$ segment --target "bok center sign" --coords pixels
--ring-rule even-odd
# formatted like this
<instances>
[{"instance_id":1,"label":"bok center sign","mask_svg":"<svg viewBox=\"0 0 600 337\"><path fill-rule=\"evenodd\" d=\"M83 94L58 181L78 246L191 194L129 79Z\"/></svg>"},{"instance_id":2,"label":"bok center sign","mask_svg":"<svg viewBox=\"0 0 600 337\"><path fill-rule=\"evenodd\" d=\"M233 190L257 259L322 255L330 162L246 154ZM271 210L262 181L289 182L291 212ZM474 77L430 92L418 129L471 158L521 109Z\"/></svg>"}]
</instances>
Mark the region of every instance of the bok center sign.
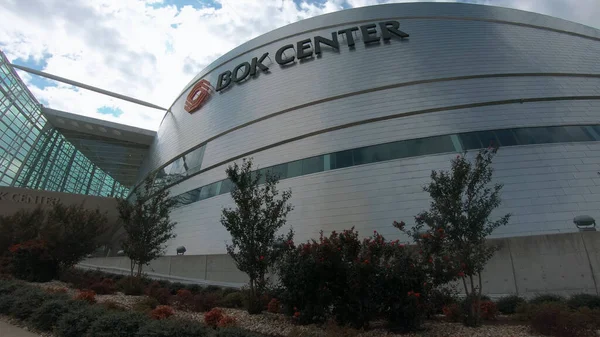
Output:
<instances>
[{"instance_id":1,"label":"bok center sign","mask_svg":"<svg viewBox=\"0 0 600 337\"><path fill-rule=\"evenodd\" d=\"M295 44L284 45L275 52L275 60L279 65L284 66L306 58L321 54L324 45L336 50L340 50L339 36L343 37L349 49L353 49L355 45L354 32L360 31L365 45L388 41L393 37L406 38L410 35L398 29L400 25L398 21L383 21L385 22L374 23L347 28L331 33L331 39L320 36L299 41ZM252 58L250 62L244 62L238 65L232 70L225 71L218 76L216 91L222 91L234 83L238 83L256 76L260 70L265 73L269 73L269 68L263 63L269 55L268 51L261 56ZM195 84L187 97L184 108L187 112L192 113L198 110L211 97L212 85L204 79ZM285 53L290 50L296 52Z\"/></svg>"},{"instance_id":2,"label":"bok center sign","mask_svg":"<svg viewBox=\"0 0 600 337\"><path fill-rule=\"evenodd\" d=\"M306 39L299 41L295 44L287 44L278 49L275 54L275 61L280 65L286 65L292 63L297 59L299 60L321 54L322 50L322 45L326 45L336 50L340 50L340 44L337 36L344 35L346 43L349 48L353 48L355 44L353 33L360 30L364 44L379 43L381 39L388 41L394 36L401 38L407 37L410 35L398 29L400 25L398 21L386 21L375 24L370 24L348 28L331 33L331 39L320 36L316 36L312 39ZM244 62L238 65L231 71L226 71L220 74L217 82L216 91L220 91L228 87L233 83L237 83L242 81L249 77L254 77L259 71L268 72L269 68L262 63L270 54L265 52L260 58L255 57L249 62ZM287 55L286 51L295 49L295 54Z\"/></svg>"}]
</instances>

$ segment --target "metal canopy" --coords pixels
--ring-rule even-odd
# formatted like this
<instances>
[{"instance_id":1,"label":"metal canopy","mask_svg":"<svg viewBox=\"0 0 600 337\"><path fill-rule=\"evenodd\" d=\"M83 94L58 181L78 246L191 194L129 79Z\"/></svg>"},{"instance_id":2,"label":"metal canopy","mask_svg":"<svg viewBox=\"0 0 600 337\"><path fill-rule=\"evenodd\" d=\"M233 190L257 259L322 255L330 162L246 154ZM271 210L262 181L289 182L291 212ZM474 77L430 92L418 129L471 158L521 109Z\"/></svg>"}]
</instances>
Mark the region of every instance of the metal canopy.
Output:
<instances>
[{"instance_id":1,"label":"metal canopy","mask_svg":"<svg viewBox=\"0 0 600 337\"><path fill-rule=\"evenodd\" d=\"M89 159L101 169L125 186L130 188L134 185L138 171L156 135L155 131L138 128L100 120L70 113L42 107L42 112L55 129L62 133L65 137L71 143Z\"/></svg>"}]
</instances>

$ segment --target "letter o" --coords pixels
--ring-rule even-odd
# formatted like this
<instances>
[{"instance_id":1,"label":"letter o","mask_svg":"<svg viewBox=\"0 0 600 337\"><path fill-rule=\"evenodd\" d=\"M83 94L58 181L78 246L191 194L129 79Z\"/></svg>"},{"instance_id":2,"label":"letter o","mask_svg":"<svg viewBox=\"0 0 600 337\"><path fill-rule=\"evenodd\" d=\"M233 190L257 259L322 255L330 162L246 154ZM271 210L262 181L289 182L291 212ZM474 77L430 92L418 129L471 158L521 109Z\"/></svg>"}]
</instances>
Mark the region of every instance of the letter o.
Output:
<instances>
[{"instance_id":1,"label":"letter o","mask_svg":"<svg viewBox=\"0 0 600 337\"><path fill-rule=\"evenodd\" d=\"M244 62L235 67L232 73L232 78L235 83L239 82L243 80L249 75L251 67L249 63L248 62ZM238 77L238 74L239 70L243 67L244 67L244 71L240 77Z\"/></svg>"}]
</instances>

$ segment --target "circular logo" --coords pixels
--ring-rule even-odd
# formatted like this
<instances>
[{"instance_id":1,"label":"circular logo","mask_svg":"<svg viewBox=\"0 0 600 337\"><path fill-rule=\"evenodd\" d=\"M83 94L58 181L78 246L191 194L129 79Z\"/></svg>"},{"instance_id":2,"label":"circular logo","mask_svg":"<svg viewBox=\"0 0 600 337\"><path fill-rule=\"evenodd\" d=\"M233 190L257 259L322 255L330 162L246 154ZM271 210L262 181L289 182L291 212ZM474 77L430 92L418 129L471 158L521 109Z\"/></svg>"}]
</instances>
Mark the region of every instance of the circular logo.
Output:
<instances>
[{"instance_id":1,"label":"circular logo","mask_svg":"<svg viewBox=\"0 0 600 337\"><path fill-rule=\"evenodd\" d=\"M187 112L192 113L198 110L205 101L209 98L212 91L212 86L208 81L203 79L194 85L194 86L188 95L185 104L184 108Z\"/></svg>"}]
</instances>

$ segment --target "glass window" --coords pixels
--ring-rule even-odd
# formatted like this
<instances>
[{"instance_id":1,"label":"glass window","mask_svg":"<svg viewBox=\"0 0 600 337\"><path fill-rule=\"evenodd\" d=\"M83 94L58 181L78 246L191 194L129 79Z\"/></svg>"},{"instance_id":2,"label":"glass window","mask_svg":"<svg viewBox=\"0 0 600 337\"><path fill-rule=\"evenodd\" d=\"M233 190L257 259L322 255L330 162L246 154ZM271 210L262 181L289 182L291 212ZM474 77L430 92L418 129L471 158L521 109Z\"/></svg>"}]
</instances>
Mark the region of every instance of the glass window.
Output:
<instances>
[{"instance_id":1,"label":"glass window","mask_svg":"<svg viewBox=\"0 0 600 337\"><path fill-rule=\"evenodd\" d=\"M551 143L555 141L552 136L551 132L546 128L540 127L536 127L534 128L529 128L529 134L533 142L533 143L530 144L542 144Z\"/></svg>"},{"instance_id":2,"label":"glass window","mask_svg":"<svg viewBox=\"0 0 600 337\"><path fill-rule=\"evenodd\" d=\"M464 150L478 149L483 148L483 147L479 138L475 132L470 132L472 133L468 133L460 134L459 137L461 141Z\"/></svg>"},{"instance_id":3,"label":"glass window","mask_svg":"<svg viewBox=\"0 0 600 337\"><path fill-rule=\"evenodd\" d=\"M330 165L331 169L337 169L352 166L353 164L353 151L351 150L344 150L346 151L342 151L334 153L330 156L331 163Z\"/></svg>"},{"instance_id":4,"label":"glass window","mask_svg":"<svg viewBox=\"0 0 600 337\"><path fill-rule=\"evenodd\" d=\"M302 175L305 175L323 171L324 169L324 163L323 156L314 156L316 157L307 158L302 160Z\"/></svg>"},{"instance_id":5,"label":"glass window","mask_svg":"<svg viewBox=\"0 0 600 337\"><path fill-rule=\"evenodd\" d=\"M565 131L566 133L570 135L571 139L570 141L576 142L581 141L593 141L594 137L586 131L583 127L579 126L564 126L566 127L562 127Z\"/></svg>"},{"instance_id":6,"label":"glass window","mask_svg":"<svg viewBox=\"0 0 600 337\"><path fill-rule=\"evenodd\" d=\"M201 146L201 147L192 151L184 156L185 163L188 174L194 173L200 170L203 159L204 152L205 148L205 146Z\"/></svg>"},{"instance_id":7,"label":"glass window","mask_svg":"<svg viewBox=\"0 0 600 337\"><path fill-rule=\"evenodd\" d=\"M204 186L198 189L200 190L199 196L199 200L203 200L209 197L209 186Z\"/></svg>"},{"instance_id":8,"label":"glass window","mask_svg":"<svg viewBox=\"0 0 600 337\"><path fill-rule=\"evenodd\" d=\"M221 185L220 194L228 193L232 191L233 186L232 182L228 179L226 179L221 181Z\"/></svg>"},{"instance_id":9,"label":"glass window","mask_svg":"<svg viewBox=\"0 0 600 337\"><path fill-rule=\"evenodd\" d=\"M495 136L499 143L498 145L503 146L513 146L518 145L518 143L512 130L508 129L504 129L506 130L498 130L494 131Z\"/></svg>"},{"instance_id":10,"label":"glass window","mask_svg":"<svg viewBox=\"0 0 600 337\"><path fill-rule=\"evenodd\" d=\"M299 176L303 174L302 171L302 160L299 160L288 163L288 178L291 178Z\"/></svg>"},{"instance_id":11,"label":"glass window","mask_svg":"<svg viewBox=\"0 0 600 337\"><path fill-rule=\"evenodd\" d=\"M440 153L453 152L455 151L454 146L450 137L451 136L438 136L422 139L422 142L420 146L420 150L419 155L435 154Z\"/></svg>"},{"instance_id":12,"label":"glass window","mask_svg":"<svg viewBox=\"0 0 600 337\"><path fill-rule=\"evenodd\" d=\"M271 173L277 177L279 179L286 179L287 177L288 164L280 164L280 165L276 165L270 168Z\"/></svg>"},{"instance_id":13,"label":"glass window","mask_svg":"<svg viewBox=\"0 0 600 337\"><path fill-rule=\"evenodd\" d=\"M528 129L522 128L518 129L513 129L514 134L517 139L519 144L522 145L535 144L535 140L533 138Z\"/></svg>"}]
</instances>

